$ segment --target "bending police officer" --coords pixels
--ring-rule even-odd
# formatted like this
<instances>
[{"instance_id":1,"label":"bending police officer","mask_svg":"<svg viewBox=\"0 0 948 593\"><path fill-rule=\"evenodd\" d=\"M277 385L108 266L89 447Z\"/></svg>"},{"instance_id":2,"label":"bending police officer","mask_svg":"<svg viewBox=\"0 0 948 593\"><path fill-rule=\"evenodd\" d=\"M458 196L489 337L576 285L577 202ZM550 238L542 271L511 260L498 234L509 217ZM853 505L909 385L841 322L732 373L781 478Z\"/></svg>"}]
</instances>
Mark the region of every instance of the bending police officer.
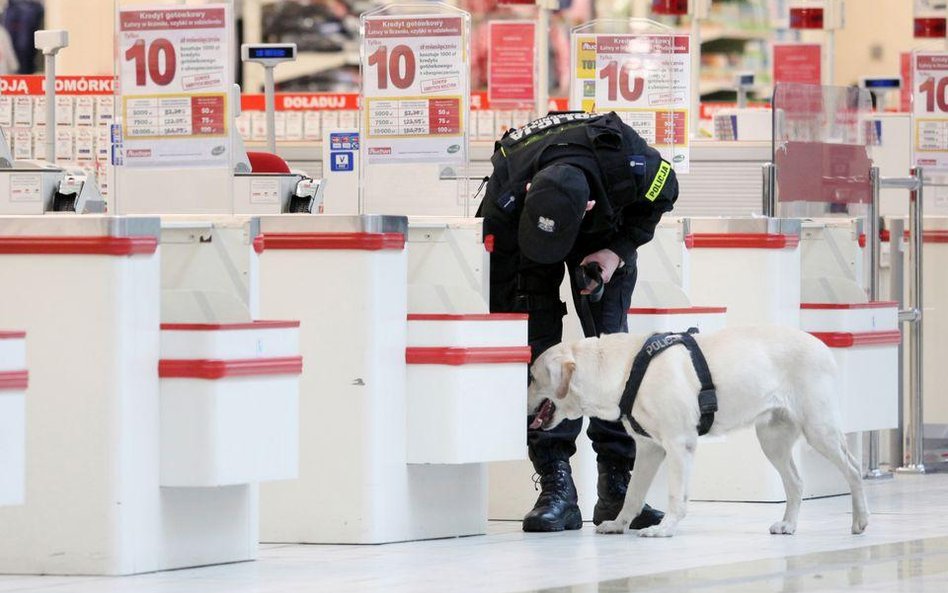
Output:
<instances>
[{"instance_id":1,"label":"bending police officer","mask_svg":"<svg viewBox=\"0 0 948 593\"><path fill-rule=\"evenodd\" d=\"M572 297L586 337L628 331L626 318L637 276L636 249L651 240L662 214L671 210L678 195L678 183L670 164L614 113L601 115L574 112L551 114L505 134L496 144L492 160L493 170L477 215L484 217L484 234L494 236L490 278L490 309L494 312L527 312L529 341L534 359L561 340L566 305L559 298L564 270L569 274ZM550 431L528 429L528 451L542 487L535 506L523 519L523 531L555 531L580 528L582 520L569 464L583 420L566 421ZM635 444L620 423L591 419L587 433L597 454L598 496L593 523L614 519L621 510L635 456ZM637 529L658 523L663 515L647 505L630 527ZM591 268L601 273L602 293L593 299L583 273Z\"/></svg>"}]
</instances>

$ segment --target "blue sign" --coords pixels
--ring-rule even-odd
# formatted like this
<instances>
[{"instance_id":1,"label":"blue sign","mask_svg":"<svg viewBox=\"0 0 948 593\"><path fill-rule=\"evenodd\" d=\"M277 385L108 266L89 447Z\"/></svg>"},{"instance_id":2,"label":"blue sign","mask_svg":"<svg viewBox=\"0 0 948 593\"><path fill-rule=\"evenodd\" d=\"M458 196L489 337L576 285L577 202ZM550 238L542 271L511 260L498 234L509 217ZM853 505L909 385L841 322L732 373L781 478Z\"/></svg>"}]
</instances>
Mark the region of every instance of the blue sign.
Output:
<instances>
[{"instance_id":1,"label":"blue sign","mask_svg":"<svg viewBox=\"0 0 948 593\"><path fill-rule=\"evenodd\" d=\"M354 170L354 152L330 152L330 168L332 172L350 172Z\"/></svg>"},{"instance_id":2,"label":"blue sign","mask_svg":"<svg viewBox=\"0 0 948 593\"><path fill-rule=\"evenodd\" d=\"M330 149L335 151L340 150L352 151L359 150L359 134L356 132L352 132L348 133L330 133Z\"/></svg>"}]
</instances>

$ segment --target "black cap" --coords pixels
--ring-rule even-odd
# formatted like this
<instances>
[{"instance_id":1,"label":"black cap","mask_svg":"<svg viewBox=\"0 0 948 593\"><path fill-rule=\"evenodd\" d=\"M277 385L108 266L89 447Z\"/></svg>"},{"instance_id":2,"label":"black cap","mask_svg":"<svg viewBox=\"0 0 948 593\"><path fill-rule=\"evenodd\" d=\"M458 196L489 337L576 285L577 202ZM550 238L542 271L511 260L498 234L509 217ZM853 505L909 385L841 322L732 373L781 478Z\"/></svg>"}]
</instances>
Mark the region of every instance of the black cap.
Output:
<instances>
[{"instance_id":1,"label":"black cap","mask_svg":"<svg viewBox=\"0 0 948 593\"><path fill-rule=\"evenodd\" d=\"M525 198L523 211L519 223L519 242L522 253L530 260L543 264L555 263L564 260L575 243L589 198L590 190L584 174L579 168L564 164L554 164L543 169L534 176Z\"/></svg>"}]
</instances>

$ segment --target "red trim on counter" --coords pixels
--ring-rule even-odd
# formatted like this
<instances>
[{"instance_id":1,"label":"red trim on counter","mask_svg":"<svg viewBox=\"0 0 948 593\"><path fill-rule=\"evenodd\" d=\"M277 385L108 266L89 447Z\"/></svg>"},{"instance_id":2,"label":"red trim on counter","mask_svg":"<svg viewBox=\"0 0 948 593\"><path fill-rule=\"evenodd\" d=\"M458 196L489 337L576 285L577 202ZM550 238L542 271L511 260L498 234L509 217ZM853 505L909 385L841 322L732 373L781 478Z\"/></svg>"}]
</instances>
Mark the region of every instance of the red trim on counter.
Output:
<instances>
[{"instance_id":1,"label":"red trim on counter","mask_svg":"<svg viewBox=\"0 0 948 593\"><path fill-rule=\"evenodd\" d=\"M863 233L859 235L858 240L858 244L860 248L865 248L867 244L867 238L865 233ZM880 232L880 239L881 237L881 230Z\"/></svg>"},{"instance_id":2,"label":"red trim on counter","mask_svg":"<svg viewBox=\"0 0 948 593\"><path fill-rule=\"evenodd\" d=\"M186 378L212 380L217 380L221 378L278 375L299 375L302 371L303 363L301 355L293 357L282 357L247 359L219 360L205 359L160 359L158 369L160 378Z\"/></svg>"},{"instance_id":3,"label":"red trim on counter","mask_svg":"<svg viewBox=\"0 0 948 593\"><path fill-rule=\"evenodd\" d=\"M259 254L268 249L279 250L357 250L362 251L403 250L405 246L405 236L401 233L282 233L278 234L263 234L256 237L253 243L254 250Z\"/></svg>"},{"instance_id":4,"label":"red trim on counter","mask_svg":"<svg viewBox=\"0 0 948 593\"><path fill-rule=\"evenodd\" d=\"M52 236L0 236L0 255L20 254L55 255L102 255L115 256L150 255L155 253L158 245L158 238L147 236L117 237L107 236L86 237L82 236L66 237Z\"/></svg>"},{"instance_id":5,"label":"red trim on counter","mask_svg":"<svg viewBox=\"0 0 948 593\"><path fill-rule=\"evenodd\" d=\"M15 371L0 371L0 391L12 390L19 391L24 391L28 388L29 380L29 374L27 370L19 370Z\"/></svg>"},{"instance_id":6,"label":"red trim on counter","mask_svg":"<svg viewBox=\"0 0 948 593\"><path fill-rule=\"evenodd\" d=\"M850 303L846 304L840 303L801 303L801 309L810 310L841 310L864 309L889 308L896 308L900 305L895 301L873 301L864 303Z\"/></svg>"},{"instance_id":7,"label":"red trim on counter","mask_svg":"<svg viewBox=\"0 0 948 593\"><path fill-rule=\"evenodd\" d=\"M948 243L948 230L942 230L927 230L923 231L923 242L938 244ZM880 230L880 237L882 242L891 242L891 232L886 229ZM903 238L906 241L910 239L910 231L904 231Z\"/></svg>"},{"instance_id":8,"label":"red trim on counter","mask_svg":"<svg viewBox=\"0 0 948 593\"><path fill-rule=\"evenodd\" d=\"M723 314L727 312L727 307L697 307L665 308L629 308L628 314L653 315L667 315L690 314Z\"/></svg>"},{"instance_id":9,"label":"red trim on counter","mask_svg":"<svg viewBox=\"0 0 948 593\"><path fill-rule=\"evenodd\" d=\"M831 348L848 348L856 346L887 345L895 345L901 343L901 334L899 330L885 330L887 331L865 332L808 332L815 337L819 339Z\"/></svg>"},{"instance_id":10,"label":"red trim on counter","mask_svg":"<svg viewBox=\"0 0 948 593\"><path fill-rule=\"evenodd\" d=\"M495 246L495 237L493 234L489 234L484 237L483 242L485 249L487 253L493 253Z\"/></svg>"},{"instance_id":11,"label":"red trim on counter","mask_svg":"<svg viewBox=\"0 0 948 593\"><path fill-rule=\"evenodd\" d=\"M261 320L242 323L224 323L220 324L200 323L169 323L161 324L160 329L163 331L218 331L241 330L268 329L279 329L300 328L300 321L269 321Z\"/></svg>"},{"instance_id":12,"label":"red trim on counter","mask_svg":"<svg viewBox=\"0 0 948 593\"><path fill-rule=\"evenodd\" d=\"M25 339L26 335L26 331L0 331L0 339Z\"/></svg>"},{"instance_id":13,"label":"red trim on counter","mask_svg":"<svg viewBox=\"0 0 948 593\"><path fill-rule=\"evenodd\" d=\"M754 249L779 249L794 248L799 245L800 237L795 235L770 234L758 233L698 233L685 236L685 244L687 249L700 248L731 248Z\"/></svg>"},{"instance_id":14,"label":"red trim on counter","mask_svg":"<svg viewBox=\"0 0 948 593\"><path fill-rule=\"evenodd\" d=\"M408 321L526 321L530 317L526 314L510 313L498 313L494 314L408 314Z\"/></svg>"},{"instance_id":15,"label":"red trim on counter","mask_svg":"<svg viewBox=\"0 0 948 593\"><path fill-rule=\"evenodd\" d=\"M513 347L410 347L406 349L406 363L414 365L446 365L455 366L475 364L509 364L513 363L526 364L531 361L531 350L529 346Z\"/></svg>"}]
</instances>

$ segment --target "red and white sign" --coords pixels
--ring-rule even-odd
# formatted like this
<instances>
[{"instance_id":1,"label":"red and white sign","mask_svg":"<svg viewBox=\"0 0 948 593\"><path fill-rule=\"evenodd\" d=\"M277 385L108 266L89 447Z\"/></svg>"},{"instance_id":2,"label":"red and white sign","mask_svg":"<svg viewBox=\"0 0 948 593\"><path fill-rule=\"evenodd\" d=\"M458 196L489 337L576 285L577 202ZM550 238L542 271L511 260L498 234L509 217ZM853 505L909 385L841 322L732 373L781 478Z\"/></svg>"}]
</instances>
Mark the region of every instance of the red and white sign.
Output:
<instances>
[{"instance_id":1,"label":"red and white sign","mask_svg":"<svg viewBox=\"0 0 948 593\"><path fill-rule=\"evenodd\" d=\"M794 83L820 85L822 81L821 73L822 59L822 49L821 44L774 43L774 66L773 79L775 84L784 83Z\"/></svg>"},{"instance_id":2,"label":"red and white sign","mask_svg":"<svg viewBox=\"0 0 948 593\"><path fill-rule=\"evenodd\" d=\"M113 95L115 90L114 77L110 76L63 76L56 78L56 90L59 95L83 96L94 95ZM0 76L0 95L41 96L45 95L45 77L38 75L28 75L14 76Z\"/></svg>"},{"instance_id":3,"label":"red and white sign","mask_svg":"<svg viewBox=\"0 0 948 593\"><path fill-rule=\"evenodd\" d=\"M117 54L126 166L169 167L228 166L230 161L230 107L228 103L232 82L232 33L230 9L225 3L197 6L123 8L119 10L119 29Z\"/></svg>"},{"instance_id":4,"label":"red and white sign","mask_svg":"<svg viewBox=\"0 0 948 593\"><path fill-rule=\"evenodd\" d=\"M948 171L948 53L914 53L913 116L915 129L914 158L915 165L931 170Z\"/></svg>"},{"instance_id":5,"label":"red and white sign","mask_svg":"<svg viewBox=\"0 0 948 593\"><path fill-rule=\"evenodd\" d=\"M536 24L531 21L495 21L489 23L488 84L488 93L491 103L519 107L523 106L531 107L535 99L536 71L536 55L535 46Z\"/></svg>"},{"instance_id":6,"label":"red and white sign","mask_svg":"<svg viewBox=\"0 0 948 593\"><path fill-rule=\"evenodd\" d=\"M465 161L465 122L469 109L469 55L467 25L461 15L434 15L364 16L362 97L364 101L363 145L367 150L368 163L422 162L435 163L461 163Z\"/></svg>"},{"instance_id":7,"label":"red and white sign","mask_svg":"<svg viewBox=\"0 0 948 593\"><path fill-rule=\"evenodd\" d=\"M658 149L666 160L672 163L677 173L687 173L689 169L689 123L691 100L691 38L687 35L639 35L585 34L579 33L572 36L572 79L570 102L572 108L590 112L614 111L648 143Z\"/></svg>"}]
</instances>

